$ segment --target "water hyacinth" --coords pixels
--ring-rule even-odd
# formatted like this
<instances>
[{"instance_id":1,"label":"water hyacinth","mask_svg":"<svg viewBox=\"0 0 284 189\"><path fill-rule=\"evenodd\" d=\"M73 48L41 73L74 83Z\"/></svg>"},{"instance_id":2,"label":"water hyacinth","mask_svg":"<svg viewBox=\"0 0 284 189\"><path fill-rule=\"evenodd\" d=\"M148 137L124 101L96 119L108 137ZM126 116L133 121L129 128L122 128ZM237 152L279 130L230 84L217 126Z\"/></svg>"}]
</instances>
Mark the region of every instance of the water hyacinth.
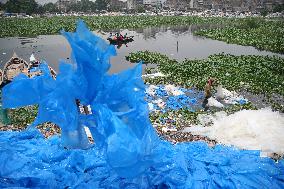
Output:
<instances>
[{"instance_id":1,"label":"water hyacinth","mask_svg":"<svg viewBox=\"0 0 284 189\"><path fill-rule=\"evenodd\" d=\"M102 30L125 29L129 29L142 28L151 26L155 27L163 25L186 25L202 23L216 23L225 22L225 19L221 18L202 18L194 16L190 17L176 16L165 17L161 16L81 16L80 19L84 20L89 27L93 30ZM45 35L58 34L58 32L64 28L65 30L70 32L75 31L76 27L76 20L79 18L76 16L53 16L55 17L47 18L44 17L40 18L25 19L17 18L0 18L0 37L11 37L16 36L31 37L31 36L35 37L39 35Z\"/></svg>"},{"instance_id":2,"label":"water hyacinth","mask_svg":"<svg viewBox=\"0 0 284 189\"><path fill-rule=\"evenodd\" d=\"M284 58L273 56L267 56L245 55L238 56L226 54L222 54L210 55L207 59L199 60L194 60L186 59L183 61L178 63L176 60L172 60L157 53L147 51L131 53L128 58L134 62L137 60L147 61L151 57L157 57L155 62L158 67L158 71L164 73L165 77L148 78L144 79L147 84L155 84L155 85L171 83L189 88L195 87L200 90L203 90L208 77L216 77L218 84L222 84L225 88L231 91L245 90L254 94L264 94L268 97L273 94L278 94L282 99L284 94L284 90L282 86L284 82ZM278 104L272 100L269 100L276 110L279 110L283 112L283 108L281 104Z\"/></svg>"},{"instance_id":3,"label":"water hyacinth","mask_svg":"<svg viewBox=\"0 0 284 189\"><path fill-rule=\"evenodd\" d=\"M79 21L76 33L65 33L73 51L74 65L62 64L57 79L53 80L47 73L31 79L20 76L4 88L4 106L9 107L15 107L33 104L39 104L39 113L33 126L38 123L48 120L57 123L62 129L62 137L55 136L46 141L38 131L32 128L22 132L0 132L0 187L59 188L168 188L283 188L284 184L283 180L284 162L276 163L268 158L261 158L258 151L239 150L234 148L219 145L214 148L209 148L206 143L183 143L175 145L162 140L158 137L149 121L147 105L144 100L145 94L145 87L141 78L142 70L141 64L134 68L112 75L107 74L109 67L109 56L114 54L113 47L108 45L101 39L90 32L83 23ZM79 99L85 105L91 104L92 114L83 116L78 112L75 99ZM94 146L85 146L83 126L88 126L95 140ZM35 98L25 99L32 93ZM69 149L62 148L66 145Z\"/></svg>"},{"instance_id":4,"label":"water hyacinth","mask_svg":"<svg viewBox=\"0 0 284 189\"><path fill-rule=\"evenodd\" d=\"M242 19L238 22L233 26L229 26L224 28L210 29L206 29L198 31L195 34L199 35L218 40L224 41L228 43L241 44L239 45L253 46L257 48L262 50L266 50L279 53L284 53L284 46L283 48L284 40L284 35L283 28L284 24L283 20L271 20L263 19L249 18L247 19Z\"/></svg>"}]
</instances>

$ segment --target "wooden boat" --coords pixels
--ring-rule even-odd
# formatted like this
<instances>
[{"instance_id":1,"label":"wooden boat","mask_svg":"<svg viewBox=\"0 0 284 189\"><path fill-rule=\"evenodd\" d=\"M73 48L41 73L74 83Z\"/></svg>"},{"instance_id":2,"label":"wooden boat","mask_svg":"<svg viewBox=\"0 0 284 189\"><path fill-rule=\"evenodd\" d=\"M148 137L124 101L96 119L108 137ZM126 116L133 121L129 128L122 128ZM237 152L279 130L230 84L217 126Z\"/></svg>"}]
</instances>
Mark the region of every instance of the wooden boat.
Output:
<instances>
[{"instance_id":1,"label":"wooden boat","mask_svg":"<svg viewBox=\"0 0 284 189\"><path fill-rule=\"evenodd\" d=\"M0 68L0 87L2 85L3 79L3 72Z\"/></svg>"},{"instance_id":2,"label":"wooden boat","mask_svg":"<svg viewBox=\"0 0 284 189\"><path fill-rule=\"evenodd\" d=\"M113 45L124 44L134 41L133 37L135 36L131 36L129 37L128 37L124 39L120 40L122 39L115 39L109 38L107 39L110 43L111 44Z\"/></svg>"},{"instance_id":3,"label":"wooden boat","mask_svg":"<svg viewBox=\"0 0 284 189\"><path fill-rule=\"evenodd\" d=\"M29 77L34 77L42 74L42 72L40 69L36 69L39 67L40 63L40 62L35 60L32 62L30 62L30 63L20 58L14 53L11 59L6 63L4 67L3 72L1 70L1 84L0 84L2 87L13 80L15 77L21 73L24 74ZM51 74L54 79L56 78L56 72L49 66L48 66Z\"/></svg>"},{"instance_id":4,"label":"wooden boat","mask_svg":"<svg viewBox=\"0 0 284 189\"><path fill-rule=\"evenodd\" d=\"M12 79L21 73L22 73L28 76L28 71L30 67L30 64L24 60L20 58L14 53L12 57L5 65L3 71L3 77L2 81L4 82L8 82L14 80Z\"/></svg>"}]
</instances>

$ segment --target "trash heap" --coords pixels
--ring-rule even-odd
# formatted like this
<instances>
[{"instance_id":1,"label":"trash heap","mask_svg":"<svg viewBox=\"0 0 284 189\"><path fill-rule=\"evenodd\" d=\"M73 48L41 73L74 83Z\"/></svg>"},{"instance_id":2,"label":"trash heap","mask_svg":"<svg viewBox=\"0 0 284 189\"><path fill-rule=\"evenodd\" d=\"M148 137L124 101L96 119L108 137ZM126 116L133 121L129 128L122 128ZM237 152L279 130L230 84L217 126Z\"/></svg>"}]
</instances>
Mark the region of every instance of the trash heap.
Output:
<instances>
[{"instance_id":1,"label":"trash heap","mask_svg":"<svg viewBox=\"0 0 284 189\"><path fill-rule=\"evenodd\" d=\"M171 110L187 109L193 112L203 109L201 106L204 98L204 92L198 90L194 88L189 89L175 86L170 84L168 85L152 85L146 86L146 96L145 100L148 102L149 110L152 111L160 111L164 113ZM235 92L232 92L218 85L216 96L209 98L208 103L209 106L217 108L223 108L234 104L238 104L242 105L248 103L247 99Z\"/></svg>"},{"instance_id":2,"label":"trash heap","mask_svg":"<svg viewBox=\"0 0 284 189\"><path fill-rule=\"evenodd\" d=\"M199 116L199 125L190 127L184 128L184 132L189 132L192 134L206 136L219 142L219 144L232 145L241 149L257 150L261 150L261 155L273 157L277 154L283 157L284 151L284 140L283 136L284 128L284 115L278 112L272 111L269 107L264 109L254 110L243 110L233 113L235 114L228 115L224 112L218 112L212 115L205 115ZM205 122L211 122L211 125L207 124Z\"/></svg>"},{"instance_id":3,"label":"trash heap","mask_svg":"<svg viewBox=\"0 0 284 189\"><path fill-rule=\"evenodd\" d=\"M165 112L171 110L176 110L184 108L191 109L189 110L194 111L201 108L201 104L204 97L203 93L197 90L193 89L189 89L176 87L173 85L150 85L146 87L146 101L148 102L149 110L152 111L160 111Z\"/></svg>"},{"instance_id":4,"label":"trash heap","mask_svg":"<svg viewBox=\"0 0 284 189\"><path fill-rule=\"evenodd\" d=\"M12 108L35 104L39 104L39 112L35 121L27 130L20 132L0 132L0 188L21 187L36 188L156 188L283 188L284 161L276 163L268 158L261 158L258 151L240 150L219 145L214 148L208 147L206 143L197 142L174 145L158 137L149 120L148 104L144 101L145 93L145 87L141 78L142 70L141 63L132 69L111 75L107 73L110 66L109 61L110 56L115 54L114 47L108 45L101 39L88 30L84 23L80 20L75 33L63 33L72 48L73 65L60 63L60 72L55 80L47 73L31 79L21 75L3 89L3 107ZM61 136L55 136L46 140L35 128L36 124L49 121L61 126ZM92 114L86 115L80 114L76 105L76 98L84 105L90 105ZM88 143L84 127L88 127L94 139L94 146Z\"/></svg>"}]
</instances>

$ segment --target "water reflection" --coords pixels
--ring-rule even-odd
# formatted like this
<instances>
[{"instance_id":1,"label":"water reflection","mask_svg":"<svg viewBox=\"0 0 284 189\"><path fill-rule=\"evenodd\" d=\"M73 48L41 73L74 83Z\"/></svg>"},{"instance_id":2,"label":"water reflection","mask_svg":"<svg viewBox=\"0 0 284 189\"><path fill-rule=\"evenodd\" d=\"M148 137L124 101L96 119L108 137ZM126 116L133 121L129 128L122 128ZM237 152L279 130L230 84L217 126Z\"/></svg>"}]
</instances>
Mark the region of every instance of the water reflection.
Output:
<instances>
[{"instance_id":1,"label":"water reflection","mask_svg":"<svg viewBox=\"0 0 284 189\"><path fill-rule=\"evenodd\" d=\"M165 33L166 32L171 31L173 35L177 35L177 36L181 34L189 33L191 31L190 28L192 26L163 26L159 27L150 27L138 29L135 31L140 34L143 34L143 38L146 39L156 39L156 35L161 33Z\"/></svg>"},{"instance_id":2,"label":"water reflection","mask_svg":"<svg viewBox=\"0 0 284 189\"><path fill-rule=\"evenodd\" d=\"M192 33L197 30L203 28L209 28L218 27L215 25L193 25L189 26L173 26L151 27L134 30L111 30L105 31L99 30L94 32L106 40L108 38L110 31L114 33L119 32L123 34L127 33L130 36L134 36L134 41L125 45L117 46L117 56L111 59L112 67L110 71L113 72L117 72L133 66L135 66L125 60L125 56L132 52L147 50L161 53L180 61L184 60L185 58L194 59L200 59L207 58L210 54L226 53L236 55L247 55L251 54L256 55L277 55L283 57L284 56L266 51L259 51L253 47L230 44L223 42L193 35ZM56 70L58 70L58 63L60 59L69 62L70 54L71 50L66 40L60 35L43 35L36 38L19 38L15 37L11 38L0 38L0 66L6 63L12 55L14 51L21 57L27 61L32 52L37 57L45 60Z\"/></svg>"}]
</instances>

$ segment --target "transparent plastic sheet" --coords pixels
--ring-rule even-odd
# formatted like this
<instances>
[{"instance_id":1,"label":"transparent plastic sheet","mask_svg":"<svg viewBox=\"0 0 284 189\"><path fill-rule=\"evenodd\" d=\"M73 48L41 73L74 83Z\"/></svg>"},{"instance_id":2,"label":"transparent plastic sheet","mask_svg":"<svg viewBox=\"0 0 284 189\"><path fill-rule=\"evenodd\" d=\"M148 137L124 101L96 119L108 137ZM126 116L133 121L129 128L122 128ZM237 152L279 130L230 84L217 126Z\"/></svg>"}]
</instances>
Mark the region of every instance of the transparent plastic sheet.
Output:
<instances>
[{"instance_id":1,"label":"transparent plastic sheet","mask_svg":"<svg viewBox=\"0 0 284 189\"><path fill-rule=\"evenodd\" d=\"M260 158L258 151L244 151L222 146L209 148L206 143L183 143L174 145L160 139L149 122L147 105L144 100L145 92L145 87L141 78L142 67L139 63L135 68L116 74L110 75L106 73L110 67L109 57L116 54L113 46L109 46L101 39L91 33L81 21L78 24L76 33L64 33L72 48L74 61L73 65L61 63L60 70L56 80L50 80L48 73L31 79L20 76L4 88L3 105L10 108L34 104L39 104L39 112L35 121L27 130L20 132L0 132L0 188L10 187L43 188L182 188L258 188L284 188L283 178L284 166L283 160L277 163L267 158ZM47 140L33 127L45 121L51 121L59 125L62 131L62 137L55 136ZM92 115L80 115L75 103L76 98L86 105L90 104L92 108ZM88 126L96 143L92 146L89 145L83 127ZM26 100L30 95L34 95L34 99Z\"/></svg>"},{"instance_id":2,"label":"transparent plastic sheet","mask_svg":"<svg viewBox=\"0 0 284 189\"><path fill-rule=\"evenodd\" d=\"M272 155L273 153L280 154L284 154L284 140L283 136L284 130L284 115L278 112L272 111L269 107L264 109L252 110L242 110L228 116L225 112L219 112L209 116L207 115L199 116L198 120L202 124L198 126L193 126L184 128L184 132L189 132L195 135L203 135L215 140L222 144L229 145L233 145L241 149L256 150L261 150L262 154L260 155ZM206 123L210 122L214 124L208 127L204 126Z\"/></svg>"}]
</instances>

